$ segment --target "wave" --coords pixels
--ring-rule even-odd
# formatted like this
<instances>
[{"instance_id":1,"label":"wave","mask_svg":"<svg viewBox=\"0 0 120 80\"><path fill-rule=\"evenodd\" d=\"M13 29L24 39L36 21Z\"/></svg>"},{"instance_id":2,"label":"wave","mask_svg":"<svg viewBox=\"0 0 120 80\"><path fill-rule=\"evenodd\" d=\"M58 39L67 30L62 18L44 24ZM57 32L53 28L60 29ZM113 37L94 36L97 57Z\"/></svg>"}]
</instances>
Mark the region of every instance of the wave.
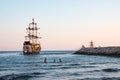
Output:
<instances>
[{"instance_id":1,"label":"wave","mask_svg":"<svg viewBox=\"0 0 120 80\"><path fill-rule=\"evenodd\" d=\"M114 68L109 68L105 69L102 69L102 71L107 72L116 72L120 71L120 69Z\"/></svg>"},{"instance_id":2,"label":"wave","mask_svg":"<svg viewBox=\"0 0 120 80\"><path fill-rule=\"evenodd\" d=\"M81 66L81 64L77 64L76 63L72 64L67 65L69 66Z\"/></svg>"},{"instance_id":3,"label":"wave","mask_svg":"<svg viewBox=\"0 0 120 80\"><path fill-rule=\"evenodd\" d=\"M104 77L100 78L91 78L79 79L77 80L120 80L120 77Z\"/></svg>"},{"instance_id":4,"label":"wave","mask_svg":"<svg viewBox=\"0 0 120 80\"><path fill-rule=\"evenodd\" d=\"M25 73L17 74L13 74L5 75L0 77L0 80L28 80L30 78L35 77L39 77L40 75L47 74L47 73L34 72L32 73Z\"/></svg>"}]
</instances>

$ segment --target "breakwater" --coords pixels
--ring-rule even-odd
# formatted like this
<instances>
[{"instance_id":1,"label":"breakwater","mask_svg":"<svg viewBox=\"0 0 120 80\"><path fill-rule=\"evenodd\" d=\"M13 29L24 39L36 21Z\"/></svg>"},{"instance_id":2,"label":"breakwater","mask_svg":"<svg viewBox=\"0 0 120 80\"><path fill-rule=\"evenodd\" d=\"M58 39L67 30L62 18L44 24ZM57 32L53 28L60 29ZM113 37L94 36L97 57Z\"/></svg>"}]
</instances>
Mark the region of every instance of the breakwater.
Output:
<instances>
[{"instance_id":1,"label":"breakwater","mask_svg":"<svg viewBox=\"0 0 120 80\"><path fill-rule=\"evenodd\" d=\"M82 48L74 53L75 54L80 54L91 55L95 55L108 56L113 56L120 57L120 47L95 47L93 48L89 47L87 48Z\"/></svg>"}]
</instances>

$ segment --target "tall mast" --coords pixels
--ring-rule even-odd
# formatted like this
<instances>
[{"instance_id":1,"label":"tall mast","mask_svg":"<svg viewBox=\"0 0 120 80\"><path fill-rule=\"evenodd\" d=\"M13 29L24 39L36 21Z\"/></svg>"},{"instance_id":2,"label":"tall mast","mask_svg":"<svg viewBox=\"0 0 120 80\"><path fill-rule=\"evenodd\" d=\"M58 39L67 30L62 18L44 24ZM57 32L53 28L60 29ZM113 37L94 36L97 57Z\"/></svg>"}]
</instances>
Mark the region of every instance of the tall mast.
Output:
<instances>
[{"instance_id":1,"label":"tall mast","mask_svg":"<svg viewBox=\"0 0 120 80\"><path fill-rule=\"evenodd\" d=\"M34 29L35 23L34 24L34 19L33 17L31 25L32 27L31 32L32 30L32 42L34 45L34 35L35 37L34 33Z\"/></svg>"},{"instance_id":2,"label":"tall mast","mask_svg":"<svg viewBox=\"0 0 120 80\"><path fill-rule=\"evenodd\" d=\"M37 34L38 34L37 31L39 28L37 28L37 23L34 22L34 17L32 20L32 23L29 23L29 27L27 28L28 32L28 36L26 36L29 40L30 42L34 44L35 42L35 44L39 42L38 40L39 38Z\"/></svg>"}]
</instances>

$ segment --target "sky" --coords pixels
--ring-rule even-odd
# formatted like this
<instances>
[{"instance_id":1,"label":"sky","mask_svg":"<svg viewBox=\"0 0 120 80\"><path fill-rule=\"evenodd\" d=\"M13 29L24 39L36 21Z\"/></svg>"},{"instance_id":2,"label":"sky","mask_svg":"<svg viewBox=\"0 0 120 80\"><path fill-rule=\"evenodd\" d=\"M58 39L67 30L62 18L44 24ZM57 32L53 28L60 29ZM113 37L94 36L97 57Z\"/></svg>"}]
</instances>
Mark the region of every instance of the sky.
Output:
<instances>
[{"instance_id":1,"label":"sky","mask_svg":"<svg viewBox=\"0 0 120 80\"><path fill-rule=\"evenodd\" d=\"M25 40L24 36L26 35L26 30L25 30L28 25L32 20L32 18L34 18L36 23L38 23L38 27L40 28L39 32L42 39L40 39L42 50L76 50L80 49L83 44L87 47L89 46L89 42L92 40L93 41L95 46L120 46L120 0L0 0L0 51L10 51L14 50L14 51L18 50L22 50L24 40Z\"/></svg>"}]
</instances>

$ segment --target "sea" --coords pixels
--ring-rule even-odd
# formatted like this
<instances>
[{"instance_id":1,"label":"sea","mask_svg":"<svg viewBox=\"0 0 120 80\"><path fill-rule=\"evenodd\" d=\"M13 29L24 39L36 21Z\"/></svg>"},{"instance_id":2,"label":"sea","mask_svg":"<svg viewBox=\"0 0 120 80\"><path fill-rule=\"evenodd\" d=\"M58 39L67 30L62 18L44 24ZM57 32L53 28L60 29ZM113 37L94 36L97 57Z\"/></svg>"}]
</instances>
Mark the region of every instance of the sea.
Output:
<instances>
[{"instance_id":1,"label":"sea","mask_svg":"<svg viewBox=\"0 0 120 80\"><path fill-rule=\"evenodd\" d=\"M72 54L76 51L69 50L65 50L63 51L43 51L39 54L33 55L22 55L24 54L20 51L1 51L0 54L0 80L120 80L120 58L118 57L97 56L89 55L82 55Z\"/></svg>"}]
</instances>

